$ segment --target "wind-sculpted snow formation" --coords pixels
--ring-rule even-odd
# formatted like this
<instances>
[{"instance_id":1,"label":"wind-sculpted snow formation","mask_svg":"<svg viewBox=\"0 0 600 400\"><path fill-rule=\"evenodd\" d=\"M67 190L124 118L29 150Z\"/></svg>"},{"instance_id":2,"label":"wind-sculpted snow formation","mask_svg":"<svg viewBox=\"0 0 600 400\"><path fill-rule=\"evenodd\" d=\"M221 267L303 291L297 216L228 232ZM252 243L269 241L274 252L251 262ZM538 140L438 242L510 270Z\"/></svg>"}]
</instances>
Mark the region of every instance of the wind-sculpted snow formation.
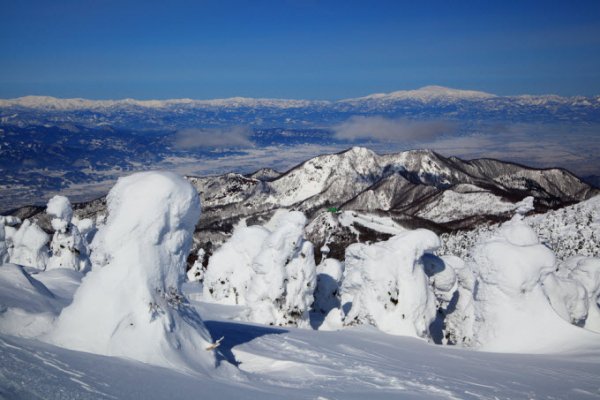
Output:
<instances>
[{"instance_id":1,"label":"wind-sculpted snow formation","mask_svg":"<svg viewBox=\"0 0 600 400\"><path fill-rule=\"evenodd\" d=\"M600 259L578 257L559 263L551 249L543 244L523 216L533 209L533 198L529 197L515 205L516 214L512 219L474 241L466 259L447 254L439 257L435 253L441 242L435 233L426 229L406 230L378 243L356 243L347 247L343 263L333 259L325 259L317 268L318 275L312 299L313 316L321 315L320 323L312 324L323 330L341 329L345 326L370 324L387 333L425 338L441 344L451 344L493 351L522 352L538 352L569 351L573 342L590 343L600 340L600 336L590 331L598 331L600 283ZM265 226L238 227L231 238L214 254L209 263L204 284L205 295L220 303L246 305L251 321L283 325L296 325L296 320L271 317L280 303L281 284L277 292L274 282L287 282L278 266L292 247L298 244L304 222L287 221L288 228L274 236L272 221ZM286 291L286 304L295 296L306 299L309 293ZM287 237L288 250L283 252L282 240L274 238ZM261 293L264 302L258 303L251 293ZM256 260L269 260L271 268L264 268L266 264ZM390 232L392 227L384 224L380 228ZM295 231L288 237L283 232ZM279 224L285 220L278 216Z\"/></svg>"},{"instance_id":2,"label":"wind-sculpted snow formation","mask_svg":"<svg viewBox=\"0 0 600 400\"><path fill-rule=\"evenodd\" d=\"M0 332L19 336L34 337L46 332L50 329L52 322L61 309L61 304L53 293L41 282L33 277L21 266L9 263L0 266Z\"/></svg>"},{"instance_id":3,"label":"wind-sculpted snow formation","mask_svg":"<svg viewBox=\"0 0 600 400\"><path fill-rule=\"evenodd\" d=\"M312 303L316 280L314 255L312 244L304 239L305 216L300 212L282 211L276 213L265 226L238 227L230 240L223 245L210 259L204 281L204 292L207 297L228 304L240 304L248 306L248 319L261 323L275 325L308 325L308 311Z\"/></svg>"},{"instance_id":4,"label":"wind-sculpted snow formation","mask_svg":"<svg viewBox=\"0 0 600 400\"><path fill-rule=\"evenodd\" d=\"M567 351L573 342L593 342L599 340L598 335L578 328L570 324L570 318L566 321L560 317L553 307L545 291L543 282L556 272L556 260L552 251L540 243L534 231L522 221L522 216L516 215L512 220L502 225L497 234L477 246L474 251L475 270L477 277L477 289L474 295L475 303L474 345L483 349L496 351L541 352L558 348Z\"/></svg>"},{"instance_id":5,"label":"wind-sculpted snow formation","mask_svg":"<svg viewBox=\"0 0 600 400\"><path fill-rule=\"evenodd\" d=\"M48 247L49 237L38 225L28 220L24 220L20 225L18 229L9 226L5 227L6 233L6 241L9 245L10 262L16 264L45 269L50 255Z\"/></svg>"},{"instance_id":6,"label":"wind-sculpted snow formation","mask_svg":"<svg viewBox=\"0 0 600 400\"><path fill-rule=\"evenodd\" d=\"M345 316L346 325L369 323L388 333L420 337L429 337L429 326L436 316L435 297L420 259L425 252L433 252L439 245L439 240L433 232L421 229L396 235L387 241L369 245L363 244L353 244L346 249L345 274L341 290L342 305L349 308Z\"/></svg>"},{"instance_id":7,"label":"wind-sculpted snow formation","mask_svg":"<svg viewBox=\"0 0 600 400\"><path fill-rule=\"evenodd\" d=\"M76 225L72 223L73 212L69 200L63 196L54 196L48 203L47 210L47 214L54 218L51 221L52 226L55 231L50 246L52 254L47 263L46 269L67 268L85 272L90 267L89 252L87 243Z\"/></svg>"},{"instance_id":8,"label":"wind-sculpted snow formation","mask_svg":"<svg viewBox=\"0 0 600 400\"><path fill-rule=\"evenodd\" d=\"M206 349L211 343L211 338L200 317L181 292L181 285L185 278L185 261L191 247L193 229L200 215L200 202L196 191L188 182L174 174L165 172L144 172L121 178L108 194L108 218L105 225L101 227L94 240L94 251L102 255L94 259L105 261L94 264L75 294L72 304L63 310L47 339L54 343L68 348L106 355L126 357L153 364L190 371L209 370L215 366L215 355Z\"/></svg>"}]
</instances>

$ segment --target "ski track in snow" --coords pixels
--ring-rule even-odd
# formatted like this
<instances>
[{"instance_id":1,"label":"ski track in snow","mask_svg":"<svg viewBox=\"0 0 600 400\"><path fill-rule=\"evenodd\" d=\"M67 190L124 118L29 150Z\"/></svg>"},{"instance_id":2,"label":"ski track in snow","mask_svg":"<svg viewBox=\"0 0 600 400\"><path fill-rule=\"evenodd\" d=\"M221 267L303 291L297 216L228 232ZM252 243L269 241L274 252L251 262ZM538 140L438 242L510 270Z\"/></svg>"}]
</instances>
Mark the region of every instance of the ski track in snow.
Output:
<instances>
[{"instance_id":1,"label":"ski track in snow","mask_svg":"<svg viewBox=\"0 0 600 400\"><path fill-rule=\"evenodd\" d=\"M387 392L389 396L417 396L425 393L430 397L453 399L519 398L526 394L531 398L539 398L535 393L541 389L531 385L527 381L551 381L558 378L565 383L574 378L574 373L593 383L600 369L595 363L596 373L589 374L569 368L555 370L552 366L544 367L544 357L531 356L513 355L516 362L520 359L528 363L511 371L511 356L452 349L438 349L417 340L403 338L397 340L404 345L398 349L394 348L392 336L358 330L350 332L351 344L333 344L329 346L317 346L321 342L315 335L314 340L275 335L262 337L235 352L242 370L264 376L265 383L276 384L272 376L285 380L286 386L301 388L316 388L326 391L334 381L338 391L342 388L359 391ZM556 386L557 398L574 397L585 392L600 398L600 384L593 391L576 388L561 394ZM330 337L323 343L337 343L336 334L326 334ZM458 368L461 364L467 367L463 373ZM420 360L419 349L423 350L424 359ZM507 379L497 379L496 371ZM264 354L271 354L270 363ZM366 338L382 336L372 341ZM540 397L552 396L551 392Z\"/></svg>"},{"instance_id":2,"label":"ski track in snow","mask_svg":"<svg viewBox=\"0 0 600 400\"><path fill-rule=\"evenodd\" d=\"M600 349L586 354L550 355L499 354L433 346L419 339L387 335L367 326L334 332L323 332L292 328L278 328L221 320L209 320L205 322L214 337L223 335L222 353L236 362L243 373L241 378L194 376L119 358L99 356L60 348L33 340L0 335L0 398L11 399L63 398L67 399L162 398L169 394L178 398L197 398L199 392L206 398L224 399L228 398L353 399L373 398L508 399L528 398L537 399L587 399L600 398ZM198 302L203 311L214 309L209 315L222 311L222 307Z\"/></svg>"},{"instance_id":3,"label":"ski track in snow","mask_svg":"<svg viewBox=\"0 0 600 400\"><path fill-rule=\"evenodd\" d=\"M4 387L0 389L0 398L38 398L43 399L55 389L56 381L60 382L61 398L64 394L66 398L80 398L82 390L92 396L89 398L101 398L116 399L117 397L104 392L95 387L109 387L108 383L98 381L89 383L85 373L72 367L66 362L59 360L60 356L51 352L12 345L5 340L0 338L0 357L2 368L0 372L0 384ZM27 370L27 374L17 373L23 369Z\"/></svg>"}]
</instances>

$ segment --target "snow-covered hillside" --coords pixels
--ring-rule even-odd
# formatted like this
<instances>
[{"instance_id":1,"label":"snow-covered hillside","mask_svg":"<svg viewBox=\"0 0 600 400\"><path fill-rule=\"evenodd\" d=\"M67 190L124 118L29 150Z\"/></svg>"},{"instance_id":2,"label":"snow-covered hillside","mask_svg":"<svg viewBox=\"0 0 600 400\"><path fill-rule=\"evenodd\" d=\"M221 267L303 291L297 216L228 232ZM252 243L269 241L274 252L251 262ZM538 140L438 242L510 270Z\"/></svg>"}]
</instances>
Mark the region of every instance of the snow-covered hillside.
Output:
<instances>
[{"instance_id":1,"label":"snow-covered hillside","mask_svg":"<svg viewBox=\"0 0 600 400\"><path fill-rule=\"evenodd\" d=\"M542 242L554 252L559 260L565 260L576 255L580 255L588 257L600 257L600 196L596 196L590 199L574 205L540 214L527 216L525 220L534 230ZM442 243L441 254L454 254L464 258L471 258L469 251L476 242L488 236L498 228L498 224L484 224L469 230L463 230L441 235Z\"/></svg>"},{"instance_id":2,"label":"snow-covered hillside","mask_svg":"<svg viewBox=\"0 0 600 400\"><path fill-rule=\"evenodd\" d=\"M315 157L278 176L262 179L236 174L188 178L197 189L203 199L204 211L199 227L199 241L206 252L211 251L206 242L216 247L231 234L234 226L243 218L266 220L277 208L286 207L303 211L309 219L310 226L320 230L315 224L321 214L332 208L341 210L382 213L404 226L423 226L441 232L472 227L488 221L498 222L510 218L520 200L528 196L534 196L536 210L540 212L581 201L598 192L567 171L560 169L534 169L510 163L487 159L466 161L453 157L447 158L429 150L417 150L381 155L362 147L353 147L347 151ZM317 254L325 241L321 234L317 244Z\"/></svg>"},{"instance_id":3,"label":"snow-covered hillside","mask_svg":"<svg viewBox=\"0 0 600 400\"><path fill-rule=\"evenodd\" d=\"M144 172L121 178L109 194L101 214L96 208L93 220L75 214L67 198L54 196L45 210L46 217L34 219L0 218L0 391L1 397L159 398L176 391L181 398L194 398L200 393L209 398L295 398L318 399L349 398L585 398L598 395L597 375L600 371L600 260L597 256L600 203L599 195L564 209L529 215L543 196L592 196L577 179L559 170L529 170L496 162L466 162L444 159L429 151L380 157L366 149L315 158L271 180L231 175L220 180L187 180L167 172ZM331 205L324 198L341 199L352 191L348 179L361 191L381 174L395 174L442 194L420 211L441 218L464 200L442 197L476 193L461 210L493 208L499 205L473 187L487 179L489 192L518 187L522 178L509 179L511 170L524 175L538 196L505 202L510 220L466 233L439 237L434 231L404 223L381 210L328 209L309 221L303 212ZM201 212L197 187L216 191L212 212L261 200L274 210L240 219L223 245L210 252L192 250L193 233ZM191 253L196 261L186 283L186 260ZM468 179L472 182L450 191L457 179ZM306 193L294 186L308 184Z\"/></svg>"}]
</instances>

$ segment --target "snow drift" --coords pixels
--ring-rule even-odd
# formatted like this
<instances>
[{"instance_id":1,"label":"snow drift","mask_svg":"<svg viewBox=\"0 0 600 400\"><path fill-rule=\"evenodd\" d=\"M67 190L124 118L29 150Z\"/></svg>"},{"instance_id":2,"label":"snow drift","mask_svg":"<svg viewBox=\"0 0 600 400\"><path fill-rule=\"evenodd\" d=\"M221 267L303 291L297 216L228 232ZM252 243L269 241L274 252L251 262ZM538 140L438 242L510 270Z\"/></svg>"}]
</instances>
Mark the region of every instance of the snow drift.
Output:
<instances>
[{"instance_id":1,"label":"snow drift","mask_svg":"<svg viewBox=\"0 0 600 400\"><path fill-rule=\"evenodd\" d=\"M63 347L100 354L131 358L144 362L188 371L209 370L215 366L215 355L205 349L211 344L211 338L200 317L181 293L181 285L185 277L186 258L191 248L193 231L200 214L200 202L196 190L182 178L169 172L143 172L119 179L108 195L108 219L95 236L93 248L97 253L92 270L84 279L70 306L63 310L57 321L55 330L48 336L48 340Z\"/></svg>"},{"instance_id":2,"label":"snow drift","mask_svg":"<svg viewBox=\"0 0 600 400\"><path fill-rule=\"evenodd\" d=\"M21 266L13 264L5 264L0 266L0 332L23 337L34 337L46 332L50 329L52 322L61 309L61 304L54 294L41 282L33 277Z\"/></svg>"}]
</instances>

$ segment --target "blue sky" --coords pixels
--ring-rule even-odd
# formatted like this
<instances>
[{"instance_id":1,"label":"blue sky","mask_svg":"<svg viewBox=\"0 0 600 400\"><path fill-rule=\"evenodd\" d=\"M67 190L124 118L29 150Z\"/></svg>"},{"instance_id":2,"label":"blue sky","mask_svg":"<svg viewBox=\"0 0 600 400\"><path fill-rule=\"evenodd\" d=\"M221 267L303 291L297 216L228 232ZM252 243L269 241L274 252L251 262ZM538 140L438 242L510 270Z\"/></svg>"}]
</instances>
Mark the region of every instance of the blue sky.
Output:
<instances>
[{"instance_id":1,"label":"blue sky","mask_svg":"<svg viewBox=\"0 0 600 400\"><path fill-rule=\"evenodd\" d=\"M256 1L128 1L97 0L51 1L3 0L0 5L0 99L32 94L62 97L111 98L165 98L188 97L201 99L236 96L323 99L337 99L418 87L432 84L485 91L504 95L528 93L600 95L600 1L463 1L326 1L304 0Z\"/></svg>"}]
</instances>

